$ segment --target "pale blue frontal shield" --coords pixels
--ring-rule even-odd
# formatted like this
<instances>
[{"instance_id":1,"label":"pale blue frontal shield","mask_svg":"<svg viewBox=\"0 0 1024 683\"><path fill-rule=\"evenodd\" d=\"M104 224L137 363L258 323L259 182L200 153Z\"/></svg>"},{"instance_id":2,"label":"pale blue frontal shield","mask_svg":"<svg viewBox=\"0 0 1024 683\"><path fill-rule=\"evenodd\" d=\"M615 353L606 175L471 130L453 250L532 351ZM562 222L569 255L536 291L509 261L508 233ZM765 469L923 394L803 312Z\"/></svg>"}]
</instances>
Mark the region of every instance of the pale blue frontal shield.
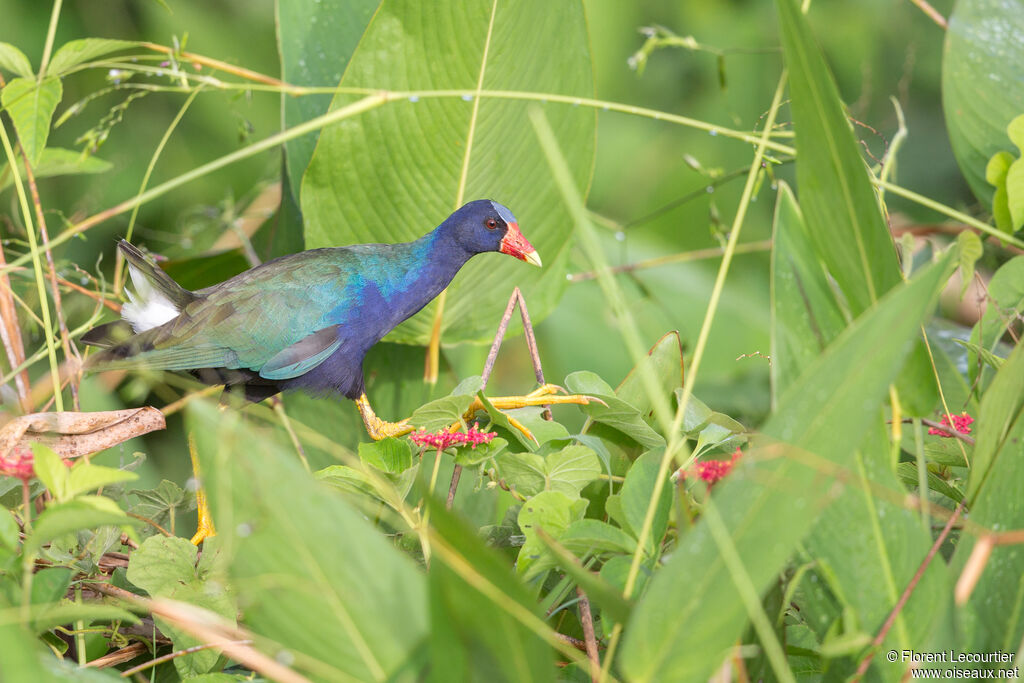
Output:
<instances>
[{"instance_id":1,"label":"pale blue frontal shield","mask_svg":"<svg viewBox=\"0 0 1024 683\"><path fill-rule=\"evenodd\" d=\"M508 208L496 202L491 201L492 205L497 212L501 219L508 223L518 223L518 221Z\"/></svg>"}]
</instances>

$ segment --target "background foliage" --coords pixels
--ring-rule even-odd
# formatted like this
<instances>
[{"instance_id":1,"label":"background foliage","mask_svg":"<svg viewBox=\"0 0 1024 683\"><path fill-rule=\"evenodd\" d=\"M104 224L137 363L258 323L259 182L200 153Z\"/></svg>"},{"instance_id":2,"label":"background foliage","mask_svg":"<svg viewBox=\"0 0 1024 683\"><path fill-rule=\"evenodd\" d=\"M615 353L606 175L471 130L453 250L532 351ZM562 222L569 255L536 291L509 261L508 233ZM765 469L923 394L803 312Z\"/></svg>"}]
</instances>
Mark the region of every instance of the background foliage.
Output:
<instances>
[{"instance_id":1,"label":"background foliage","mask_svg":"<svg viewBox=\"0 0 1024 683\"><path fill-rule=\"evenodd\" d=\"M1020 554L1024 357L1020 348L1024 209L1024 91L1019 82L1020 1L962 0L935 4L885 2L744 3L283 0L276 2L9 3L0 37L5 163L0 169L3 222L0 460L0 478L0 671L4 680L107 680L123 673L141 680L481 680L902 680L909 664L888 651L1006 652L1008 660L970 664L983 670L1018 667L1023 633ZM405 439L370 444L350 403L289 394L283 401L219 413L203 388L180 376L75 375L78 337L124 301L122 264L113 263L114 239L126 236L165 258L163 266L187 288L207 286L273 256L323 245L415 239L464 202L485 195L509 205L546 263L541 271L498 256L475 259L440 300L400 327L367 358L367 386L379 414L435 430L457 421L476 396L485 402L475 419L497 437L475 448L424 449ZM601 400L587 406L513 412L536 438L526 438L485 397L529 392L536 378L516 314L492 373L484 358L514 286L530 307L545 378ZM63 439L15 417L42 410L107 411L141 405L162 408L168 429L150 434L120 413L89 433L110 443L87 461ZM197 456L219 534L198 548L187 541L195 517L188 455ZM969 434L942 435L965 414L973 417Z\"/></svg>"}]
</instances>

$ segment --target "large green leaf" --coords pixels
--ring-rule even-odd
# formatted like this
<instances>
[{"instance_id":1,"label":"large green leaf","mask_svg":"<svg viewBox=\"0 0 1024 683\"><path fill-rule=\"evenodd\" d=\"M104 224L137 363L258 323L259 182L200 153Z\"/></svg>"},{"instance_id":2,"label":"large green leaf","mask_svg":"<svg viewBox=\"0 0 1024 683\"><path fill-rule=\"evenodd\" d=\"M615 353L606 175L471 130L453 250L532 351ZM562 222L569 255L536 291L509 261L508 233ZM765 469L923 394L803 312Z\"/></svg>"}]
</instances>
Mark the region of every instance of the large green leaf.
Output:
<instances>
[{"instance_id":1,"label":"large green leaf","mask_svg":"<svg viewBox=\"0 0 1024 683\"><path fill-rule=\"evenodd\" d=\"M901 280L893 244L851 126L843 109L837 88L813 39L806 21L794 0L777 0L781 37L789 78L793 120L796 131L797 177L800 202L817 255L826 265L845 296L852 314L857 316Z\"/></svg>"},{"instance_id":2,"label":"large green leaf","mask_svg":"<svg viewBox=\"0 0 1024 683\"><path fill-rule=\"evenodd\" d=\"M862 631L873 634L878 632L922 562L932 543L931 531L922 527L920 514L900 504L903 489L892 466L885 426L878 411L849 467L850 485L840 498L821 513L805 543L806 551L822 565L828 567L832 582L830 586L844 605L852 610ZM950 624L952 608L949 574L943 562L933 562L919 580L917 587L901 610L883 645L883 649L938 651L953 645L951 632L934 626L938 623ZM906 669L906 664L888 662L883 656L872 664L885 680L900 680ZM885 490L889 495L878 495L878 489Z\"/></svg>"},{"instance_id":3,"label":"large green leaf","mask_svg":"<svg viewBox=\"0 0 1024 683\"><path fill-rule=\"evenodd\" d=\"M436 534L429 572L430 597L432 681L550 681L556 679L550 647L534 632L512 614L528 614L537 624L536 605L524 587L509 571L506 562L484 544L475 531L467 526L441 504L431 502L431 524Z\"/></svg>"},{"instance_id":4,"label":"large green leaf","mask_svg":"<svg viewBox=\"0 0 1024 683\"><path fill-rule=\"evenodd\" d=\"M427 233L464 201L488 197L508 205L547 265L539 270L502 255L488 254L476 258L461 271L449 290L442 326L444 342L489 340L512 287L518 284L527 298L535 323L551 311L565 285L566 255L572 224L554 186L539 169L545 162L527 118L525 102L486 98L425 98L395 102L323 131L303 181L301 197L307 247L356 243L409 241ZM578 0L550 3L545 0L523 0L513 3L482 0L421 3L410 0L383 0L341 79L344 87L399 89L527 90L591 96L593 88L583 4ZM594 156L595 113L582 107L550 105L547 112L580 188L588 187ZM388 336L393 341L423 344L430 338L436 301ZM333 109L353 102L358 96L339 94L332 103Z\"/></svg>"},{"instance_id":5,"label":"large green leaf","mask_svg":"<svg viewBox=\"0 0 1024 683\"><path fill-rule=\"evenodd\" d=\"M219 413L214 407L194 401L187 416L194 434L215 521L220 529L230 530L229 566L250 629L303 656L300 660L320 679L380 680L404 667L427 633L427 601L424 575L360 514L346 504L337 492L315 479L302 468L293 452L251 425L240 425L238 413Z\"/></svg>"},{"instance_id":6,"label":"large green leaf","mask_svg":"<svg viewBox=\"0 0 1024 683\"><path fill-rule=\"evenodd\" d=\"M942 68L942 91L944 112L954 154L961 169L975 195L991 207L995 188L986 181L986 167L991 157L1000 151L1013 149L1006 132L1007 125L1016 116L1024 113L1024 89L1020 83L1020 74L1024 72L1024 53L1020 45L1020 36L1024 34L1024 0L958 0L949 19Z\"/></svg>"},{"instance_id":7,"label":"large green leaf","mask_svg":"<svg viewBox=\"0 0 1024 683\"><path fill-rule=\"evenodd\" d=\"M982 399L978 416L976 439L967 491L968 501L978 501L985 487L992 485L999 458L1010 458L1012 454L1021 455L1022 445L1014 442L1011 436L1024 411L1024 345L1018 345L1003 365ZM985 497L992 495L986 492Z\"/></svg>"},{"instance_id":8,"label":"large green leaf","mask_svg":"<svg viewBox=\"0 0 1024 683\"><path fill-rule=\"evenodd\" d=\"M801 538L810 530L820 510L833 500L831 463L852 466L854 451L877 414L916 330L930 310L949 271L950 255L928 267L906 285L898 287L846 329L824 353L813 361L780 400L778 410L762 428L768 443L751 451L715 490L716 505L752 583L761 592L769 586ZM627 626L621 665L631 680L705 680L720 664L726 651L742 633L747 613L705 522L701 520L682 540L665 567L655 576Z\"/></svg>"},{"instance_id":9,"label":"large green leaf","mask_svg":"<svg viewBox=\"0 0 1024 683\"><path fill-rule=\"evenodd\" d=\"M8 82L0 94L0 100L11 118L27 158L33 166L38 163L49 134L52 116L62 96L62 86L59 78L50 76L37 83L33 78L16 78Z\"/></svg>"},{"instance_id":10,"label":"large green leaf","mask_svg":"<svg viewBox=\"0 0 1024 683\"><path fill-rule=\"evenodd\" d=\"M780 186L775 211L771 263L771 370L773 406L799 376L807 363L821 352L845 327L845 321L826 274L815 254L802 213L788 185L783 182Z\"/></svg>"},{"instance_id":11,"label":"large green leaf","mask_svg":"<svg viewBox=\"0 0 1024 683\"><path fill-rule=\"evenodd\" d=\"M969 487L971 497L970 517L972 522L996 531L1024 528L1024 462L1021 456L1024 439L1024 409L1021 389L1024 385L1024 345L1018 345L993 381L982 402L978 420L977 443ZM1024 548L1018 544L994 548L965 610L966 630L973 638L968 651L1013 651L1018 648L1024 633ZM974 539L966 537L953 560L953 566L962 569L974 545Z\"/></svg>"},{"instance_id":12,"label":"large green leaf","mask_svg":"<svg viewBox=\"0 0 1024 683\"><path fill-rule=\"evenodd\" d=\"M380 0L276 0L277 41L280 54L282 79L292 85L325 87L337 85ZM314 132L285 143L285 159L289 181L288 185L297 204L300 184L318 138L318 133ZM325 93L298 97L284 94L282 112L284 127L291 127L325 113L331 103L331 94Z\"/></svg>"}]
</instances>

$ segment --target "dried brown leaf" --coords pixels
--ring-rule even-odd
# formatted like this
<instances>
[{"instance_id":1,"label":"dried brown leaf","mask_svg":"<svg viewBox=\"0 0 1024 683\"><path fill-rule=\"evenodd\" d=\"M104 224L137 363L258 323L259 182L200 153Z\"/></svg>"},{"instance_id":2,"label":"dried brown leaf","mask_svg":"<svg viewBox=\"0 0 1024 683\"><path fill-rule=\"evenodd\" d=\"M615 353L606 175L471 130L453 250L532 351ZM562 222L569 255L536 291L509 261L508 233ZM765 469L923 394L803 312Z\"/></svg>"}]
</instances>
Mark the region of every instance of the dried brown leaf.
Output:
<instances>
[{"instance_id":1,"label":"dried brown leaf","mask_svg":"<svg viewBox=\"0 0 1024 683\"><path fill-rule=\"evenodd\" d=\"M72 458L97 452L144 434L165 428L165 419L160 410L150 407L117 411L38 413L17 417L0 427L0 457L5 456L16 448L28 448L30 443L40 443L50 448L63 458Z\"/></svg>"}]
</instances>

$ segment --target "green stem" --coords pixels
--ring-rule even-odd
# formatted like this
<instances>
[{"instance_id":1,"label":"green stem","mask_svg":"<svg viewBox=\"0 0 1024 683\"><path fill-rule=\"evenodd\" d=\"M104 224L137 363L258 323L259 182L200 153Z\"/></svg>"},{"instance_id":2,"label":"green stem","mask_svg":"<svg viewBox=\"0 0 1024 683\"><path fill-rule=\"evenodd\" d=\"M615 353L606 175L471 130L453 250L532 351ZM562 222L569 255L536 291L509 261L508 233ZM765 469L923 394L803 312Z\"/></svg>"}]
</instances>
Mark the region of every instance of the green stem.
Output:
<instances>
[{"instance_id":1,"label":"green stem","mask_svg":"<svg viewBox=\"0 0 1024 683\"><path fill-rule=\"evenodd\" d=\"M0 136L8 161L9 168L12 174L24 220L30 248L30 256L33 266L44 327L44 332L50 364L51 376L54 386L55 408L58 413L64 411L60 383L60 375L55 342L52 333L52 326L44 274L34 228L31 212L20 173L17 167L17 160L5 126L0 122Z\"/></svg>"},{"instance_id":2,"label":"green stem","mask_svg":"<svg viewBox=\"0 0 1024 683\"><path fill-rule=\"evenodd\" d=\"M40 65L38 80L42 80L46 72L49 63L62 4L62 0L55 0L51 13L50 21L45 41L44 49Z\"/></svg>"}]
</instances>

